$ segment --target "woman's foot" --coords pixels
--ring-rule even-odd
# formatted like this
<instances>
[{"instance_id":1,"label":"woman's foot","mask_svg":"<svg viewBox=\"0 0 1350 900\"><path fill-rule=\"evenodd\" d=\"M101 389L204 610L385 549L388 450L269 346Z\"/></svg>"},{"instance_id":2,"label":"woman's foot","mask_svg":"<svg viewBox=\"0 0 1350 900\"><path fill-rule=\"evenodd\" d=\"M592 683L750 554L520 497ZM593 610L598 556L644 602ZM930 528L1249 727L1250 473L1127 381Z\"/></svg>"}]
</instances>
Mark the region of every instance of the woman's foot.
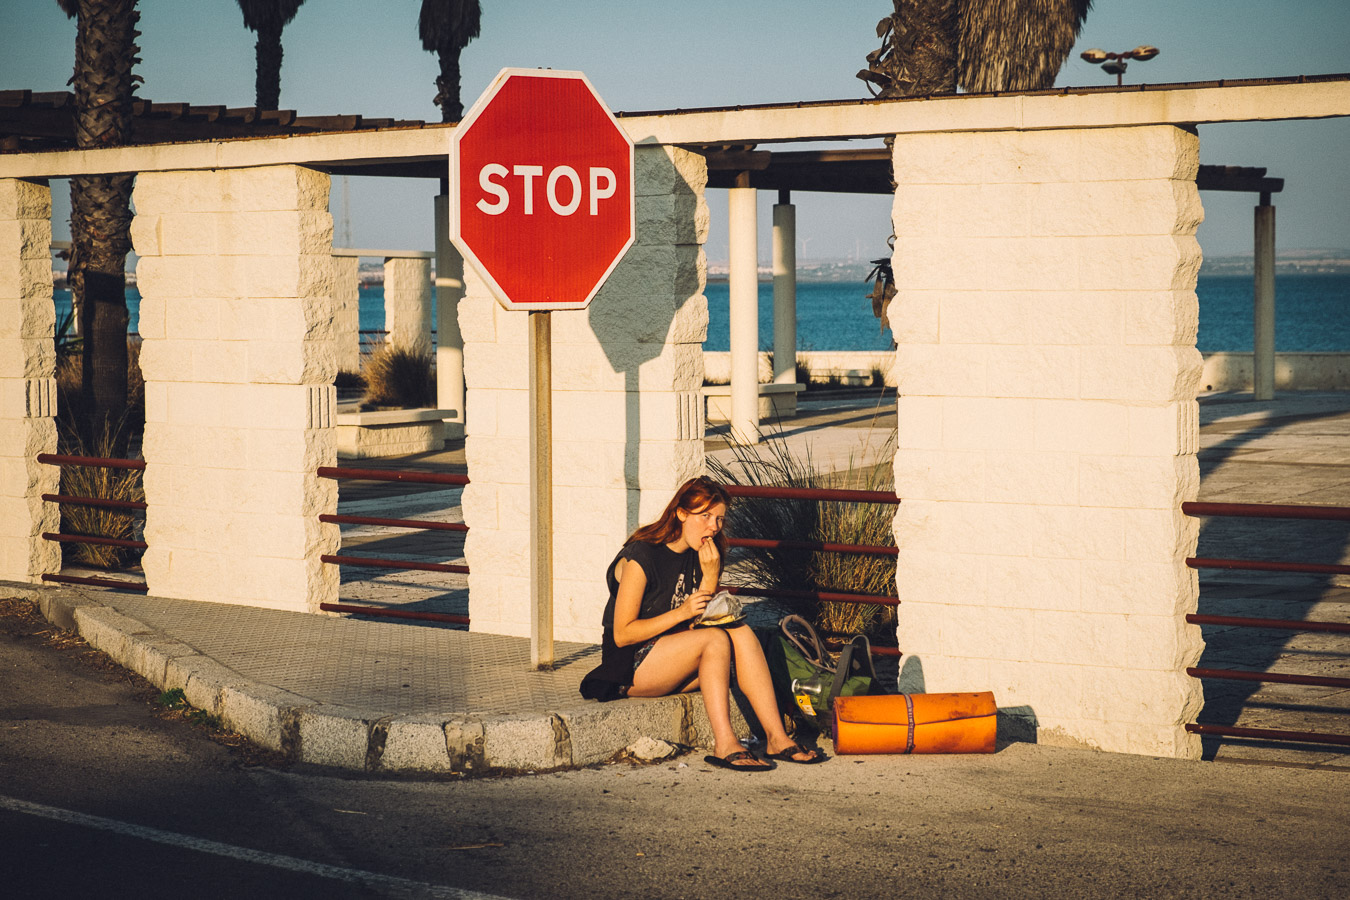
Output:
<instances>
[{"instance_id":1,"label":"woman's foot","mask_svg":"<svg viewBox=\"0 0 1350 900\"><path fill-rule=\"evenodd\" d=\"M715 748L714 755L705 756L705 762L720 768L754 771L765 771L774 768L774 764L758 757L749 752L745 747L737 743L725 749L721 747Z\"/></svg>"},{"instance_id":2,"label":"woman's foot","mask_svg":"<svg viewBox=\"0 0 1350 900\"><path fill-rule=\"evenodd\" d=\"M828 758L823 752L815 748L807 748L787 738L774 744L770 744L766 755L771 759L800 764L815 764L823 762Z\"/></svg>"}]
</instances>

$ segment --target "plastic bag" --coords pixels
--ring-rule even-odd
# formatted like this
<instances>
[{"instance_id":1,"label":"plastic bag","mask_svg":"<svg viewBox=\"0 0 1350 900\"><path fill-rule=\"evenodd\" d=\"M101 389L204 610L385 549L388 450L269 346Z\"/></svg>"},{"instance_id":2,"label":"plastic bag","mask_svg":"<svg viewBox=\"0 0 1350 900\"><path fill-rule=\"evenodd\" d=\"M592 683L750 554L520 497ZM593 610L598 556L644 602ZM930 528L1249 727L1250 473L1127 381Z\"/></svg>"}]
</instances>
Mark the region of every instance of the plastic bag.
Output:
<instances>
[{"instance_id":1,"label":"plastic bag","mask_svg":"<svg viewBox=\"0 0 1350 900\"><path fill-rule=\"evenodd\" d=\"M712 626L737 624L745 619L745 615L742 605L738 599L726 591L719 591L709 602L701 616L694 622L694 626Z\"/></svg>"}]
</instances>

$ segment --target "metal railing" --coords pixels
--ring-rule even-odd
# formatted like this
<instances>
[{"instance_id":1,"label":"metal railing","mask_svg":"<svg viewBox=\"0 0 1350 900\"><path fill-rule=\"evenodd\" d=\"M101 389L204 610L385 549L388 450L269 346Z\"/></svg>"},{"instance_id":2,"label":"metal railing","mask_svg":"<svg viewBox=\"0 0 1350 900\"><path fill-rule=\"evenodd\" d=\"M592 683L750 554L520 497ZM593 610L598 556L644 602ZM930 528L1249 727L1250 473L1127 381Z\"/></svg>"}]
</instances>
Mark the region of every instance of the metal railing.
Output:
<instances>
[{"instance_id":1,"label":"metal railing","mask_svg":"<svg viewBox=\"0 0 1350 900\"><path fill-rule=\"evenodd\" d=\"M78 466L143 471L146 467L145 460L95 457L41 453L36 458L38 463L57 466ZM94 586L141 593L147 592L148 588L143 579L138 581L95 577L45 573L41 577L45 582ZM44 493L41 500L55 503L113 509L130 513L147 509L145 502ZM48 542L86 544L145 550L148 546L145 541L89 535L43 532L40 537Z\"/></svg>"},{"instance_id":2,"label":"metal railing","mask_svg":"<svg viewBox=\"0 0 1350 900\"><path fill-rule=\"evenodd\" d=\"M857 503L899 504L901 500L894 492L823 488L805 488L723 484L723 488L731 497ZM899 605L899 595L878 595L833 591L813 591L731 585L719 585L731 594L790 600L877 605L895 607ZM898 548L890 545L864 545L809 541L727 537L728 546L752 549L776 549L888 556L898 556ZM901 655L896 647L872 647L873 655L897 657Z\"/></svg>"},{"instance_id":3,"label":"metal railing","mask_svg":"<svg viewBox=\"0 0 1350 900\"><path fill-rule=\"evenodd\" d=\"M1186 502L1181 505L1183 514L1198 517L1270 518L1314 521L1350 521L1350 507L1237 503ZM1350 633L1350 623L1237 616L1224 616L1193 613L1186 616L1186 622L1201 625L1345 634ZM1233 669L1188 667L1186 673L1196 678L1350 689L1350 678L1253 671ZM1341 734L1191 723L1185 729L1191 733L1303 743L1350 745L1350 735ZM1350 565L1197 557L1189 557L1185 561L1190 568L1284 572L1326 575L1350 575Z\"/></svg>"},{"instance_id":4,"label":"metal railing","mask_svg":"<svg viewBox=\"0 0 1350 900\"><path fill-rule=\"evenodd\" d=\"M332 479L463 486L469 483L469 476L456 474L327 466L316 469L319 477ZM468 565L423 562L341 554L322 554L319 559L324 563L349 566L469 574ZM330 612L467 625L470 617L446 613L422 612L340 603L321 603L319 609ZM468 526L462 523L429 522L424 520L329 514L321 514L318 518L323 523L365 525L428 531L467 532Z\"/></svg>"}]
</instances>

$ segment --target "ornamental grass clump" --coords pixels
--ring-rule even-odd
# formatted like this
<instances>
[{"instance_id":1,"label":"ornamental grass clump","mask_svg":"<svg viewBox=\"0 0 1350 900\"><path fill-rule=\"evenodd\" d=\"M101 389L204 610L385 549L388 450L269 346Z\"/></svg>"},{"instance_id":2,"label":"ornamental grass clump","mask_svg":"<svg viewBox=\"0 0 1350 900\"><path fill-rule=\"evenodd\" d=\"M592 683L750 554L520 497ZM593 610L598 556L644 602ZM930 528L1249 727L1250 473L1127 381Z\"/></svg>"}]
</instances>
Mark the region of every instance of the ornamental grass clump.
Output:
<instances>
[{"instance_id":1,"label":"ornamental grass clump","mask_svg":"<svg viewBox=\"0 0 1350 900\"><path fill-rule=\"evenodd\" d=\"M65 465L61 467L60 493L68 496L138 502L144 502L141 471L87 466ZM143 513L64 502L61 506L61 534L139 540ZM93 544L66 542L62 544L64 562L112 570L125 569L138 563L143 552L139 549ZM121 430L127 426L125 418L120 424L106 424L92 442L85 441L74 428L58 422L59 444L62 454L108 458L116 456Z\"/></svg>"},{"instance_id":2,"label":"ornamental grass clump","mask_svg":"<svg viewBox=\"0 0 1350 900\"><path fill-rule=\"evenodd\" d=\"M727 530L733 537L894 547L894 504L750 498L738 498L728 513ZM896 582L896 557L865 554L771 548L737 548L726 578L739 586L788 590L894 595ZM837 488L878 491L891 489L890 466L874 460L890 460L895 438L894 431L879 447L850 460L845 472L818 472L808 451L801 457L795 456L782 438L771 438L757 447L732 444L734 459L729 465L715 458L708 460L711 477L727 484L806 488ZM777 601L789 611L804 617L826 632L841 635L860 633L878 636L889 644L895 620L894 607L797 599Z\"/></svg>"},{"instance_id":3,"label":"ornamental grass clump","mask_svg":"<svg viewBox=\"0 0 1350 900\"><path fill-rule=\"evenodd\" d=\"M361 409L394 408L417 408L434 406L436 399L436 387L433 375L432 355L422 348L408 348L387 343L380 344L367 360L362 373L366 388Z\"/></svg>"}]
</instances>

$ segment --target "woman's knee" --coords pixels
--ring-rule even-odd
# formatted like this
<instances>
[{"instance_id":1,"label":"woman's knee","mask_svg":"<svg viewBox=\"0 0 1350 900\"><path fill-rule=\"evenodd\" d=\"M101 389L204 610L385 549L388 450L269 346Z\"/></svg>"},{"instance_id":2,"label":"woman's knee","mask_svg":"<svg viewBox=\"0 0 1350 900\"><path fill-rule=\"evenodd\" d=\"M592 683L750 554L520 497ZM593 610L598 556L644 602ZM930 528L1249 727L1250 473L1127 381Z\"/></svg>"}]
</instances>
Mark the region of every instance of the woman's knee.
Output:
<instances>
[{"instance_id":1,"label":"woman's knee","mask_svg":"<svg viewBox=\"0 0 1350 900\"><path fill-rule=\"evenodd\" d=\"M704 630L703 654L718 658L724 658L729 661L733 652L732 640L725 630L720 628L709 628Z\"/></svg>"}]
</instances>

